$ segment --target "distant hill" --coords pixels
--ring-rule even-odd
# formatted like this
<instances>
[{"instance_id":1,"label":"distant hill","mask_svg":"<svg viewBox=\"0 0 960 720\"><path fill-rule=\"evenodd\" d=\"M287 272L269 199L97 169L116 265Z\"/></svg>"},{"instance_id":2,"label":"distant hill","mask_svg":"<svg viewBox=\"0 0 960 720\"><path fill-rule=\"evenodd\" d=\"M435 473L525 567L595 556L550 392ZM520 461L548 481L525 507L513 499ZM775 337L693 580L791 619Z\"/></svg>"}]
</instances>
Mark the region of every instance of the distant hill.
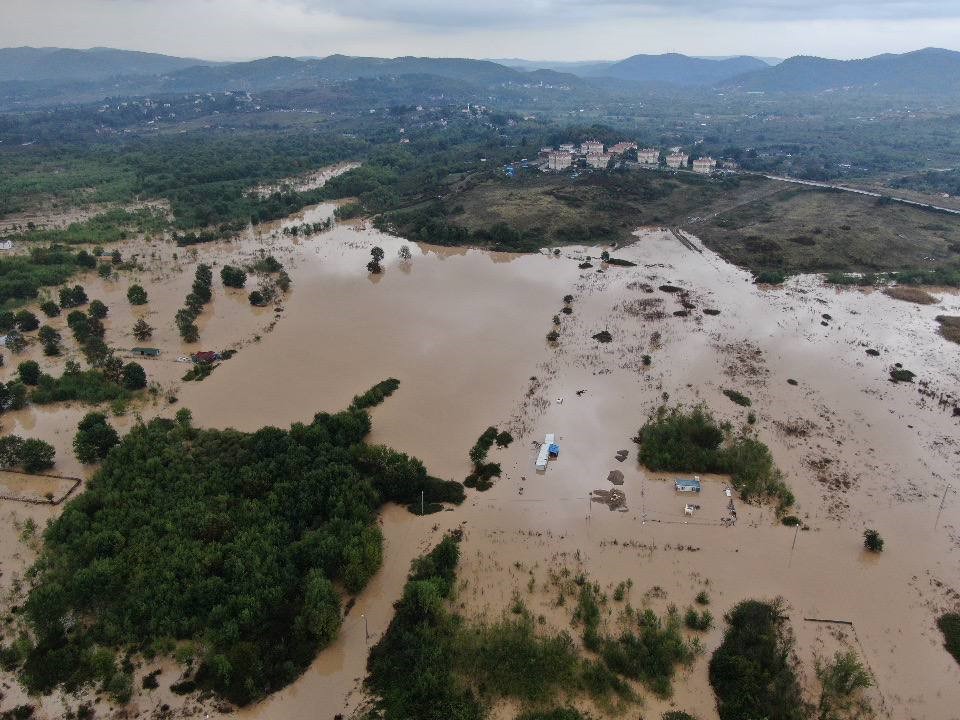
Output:
<instances>
[{"instance_id":1,"label":"distant hill","mask_svg":"<svg viewBox=\"0 0 960 720\"><path fill-rule=\"evenodd\" d=\"M14 48L0 48L0 81L22 81L31 82L49 80L94 81L123 76L150 76L172 72L200 64L210 64L200 60L150 53L102 48L95 48L84 50L53 48L18 47Z\"/></svg>"},{"instance_id":2,"label":"distant hill","mask_svg":"<svg viewBox=\"0 0 960 720\"><path fill-rule=\"evenodd\" d=\"M932 48L901 54L885 54L863 59L842 61L808 56L792 57L775 66L744 74L730 80L727 85L747 91L780 92L819 92L849 88L879 93L936 94L960 91L960 52Z\"/></svg>"},{"instance_id":3,"label":"distant hill","mask_svg":"<svg viewBox=\"0 0 960 720\"><path fill-rule=\"evenodd\" d=\"M662 84L680 86L714 85L747 72L763 69L773 64L772 59L761 59L745 56L721 57L693 57L675 53L655 55L635 55L620 61L551 62L547 61L542 62L519 59L499 60L495 62L520 70L547 69L576 75L583 78L594 78L605 77L645 84Z\"/></svg>"},{"instance_id":4,"label":"distant hill","mask_svg":"<svg viewBox=\"0 0 960 720\"><path fill-rule=\"evenodd\" d=\"M747 72L770 68L767 63L754 57L742 56L723 59L710 59L690 57L682 54L671 53L658 55L636 55L610 65L590 68L586 72L591 76L602 76L640 83L652 83L682 86L701 86L714 85Z\"/></svg>"},{"instance_id":5,"label":"distant hill","mask_svg":"<svg viewBox=\"0 0 960 720\"><path fill-rule=\"evenodd\" d=\"M527 72L507 67L491 61L456 58L431 58L413 57L381 58L333 55L323 58L296 59L287 57L274 57L242 63L234 63L216 66L199 66L172 73L165 80L165 89L178 90L206 90L244 87L254 89L307 86L323 81L334 81L397 76L431 76L450 79L482 86L508 82L525 83L581 83L577 76L546 70Z\"/></svg>"}]
</instances>

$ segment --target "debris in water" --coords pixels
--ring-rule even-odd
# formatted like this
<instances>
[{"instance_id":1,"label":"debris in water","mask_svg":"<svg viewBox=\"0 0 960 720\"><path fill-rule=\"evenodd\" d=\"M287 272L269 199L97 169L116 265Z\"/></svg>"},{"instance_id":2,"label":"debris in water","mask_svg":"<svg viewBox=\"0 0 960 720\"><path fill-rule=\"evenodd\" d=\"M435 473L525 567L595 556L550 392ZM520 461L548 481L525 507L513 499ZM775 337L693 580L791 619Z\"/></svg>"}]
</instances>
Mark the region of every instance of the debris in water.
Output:
<instances>
[{"instance_id":1,"label":"debris in water","mask_svg":"<svg viewBox=\"0 0 960 720\"><path fill-rule=\"evenodd\" d=\"M607 480L611 483L615 485L622 485L624 482L624 475L622 471L616 470L611 470L608 475Z\"/></svg>"},{"instance_id":2,"label":"debris in water","mask_svg":"<svg viewBox=\"0 0 960 720\"><path fill-rule=\"evenodd\" d=\"M626 497L624 492L618 489L605 490L601 489L593 490L591 497L591 501L606 504L610 510L617 510L626 507Z\"/></svg>"},{"instance_id":3,"label":"debris in water","mask_svg":"<svg viewBox=\"0 0 960 720\"><path fill-rule=\"evenodd\" d=\"M629 451L624 449L622 449L617 451L615 455L616 460L620 462L624 462L628 457Z\"/></svg>"}]
</instances>

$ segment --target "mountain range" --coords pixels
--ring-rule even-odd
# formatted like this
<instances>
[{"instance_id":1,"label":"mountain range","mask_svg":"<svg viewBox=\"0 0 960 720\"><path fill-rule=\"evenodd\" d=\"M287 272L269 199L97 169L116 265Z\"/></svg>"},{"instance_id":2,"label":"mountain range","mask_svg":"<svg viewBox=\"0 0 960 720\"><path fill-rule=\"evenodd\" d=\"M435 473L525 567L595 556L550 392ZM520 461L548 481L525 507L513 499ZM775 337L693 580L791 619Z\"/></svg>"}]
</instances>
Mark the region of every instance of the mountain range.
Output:
<instances>
[{"instance_id":1,"label":"mountain range","mask_svg":"<svg viewBox=\"0 0 960 720\"><path fill-rule=\"evenodd\" d=\"M769 60L746 56L706 58L677 54L637 55L616 62L548 63L520 60L491 61L460 58L409 57L383 58L334 55L318 58L270 57L251 61L224 63L107 48L83 50L23 47L0 49L0 90L40 103L46 91L48 102L62 102L73 86L87 98L94 96L213 91L231 89L259 90L316 86L325 82L380 77L431 76L482 88L511 83L564 85L574 88L627 93L646 87L704 88L754 92L814 93L850 89L877 94L960 93L960 52L931 48L897 55L887 54L859 60L838 60L798 55L771 66Z\"/></svg>"}]
</instances>

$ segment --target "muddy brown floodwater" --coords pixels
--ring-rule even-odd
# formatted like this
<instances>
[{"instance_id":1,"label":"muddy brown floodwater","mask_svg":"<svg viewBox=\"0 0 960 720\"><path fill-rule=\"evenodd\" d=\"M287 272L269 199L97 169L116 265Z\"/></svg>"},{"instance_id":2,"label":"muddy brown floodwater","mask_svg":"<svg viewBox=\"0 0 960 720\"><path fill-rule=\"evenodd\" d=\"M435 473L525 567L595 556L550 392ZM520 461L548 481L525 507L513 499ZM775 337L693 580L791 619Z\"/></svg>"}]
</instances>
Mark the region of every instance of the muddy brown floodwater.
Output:
<instances>
[{"instance_id":1,"label":"muddy brown floodwater","mask_svg":"<svg viewBox=\"0 0 960 720\"><path fill-rule=\"evenodd\" d=\"M607 589L630 578L632 605L685 608L705 588L716 618L744 598L786 598L810 697L815 695L814 658L851 645L863 656L877 680L869 698L883 718L960 718L960 669L943 648L934 618L957 604L960 501L950 494L935 528L941 496L958 471L958 419L951 415L960 381L957 350L936 333L936 314L958 314L960 297L939 292L937 305L919 306L861 290L835 291L812 277L794 278L781 288L765 289L698 243L655 228L639 230L637 243L616 253L637 266L578 269L585 255L599 256L601 248L566 248L558 255L512 255L418 245L345 223L327 233L292 239L276 235L277 224L239 242L197 248L197 258L223 263L267 250L286 263L295 285L280 309L252 310L243 295L218 288L200 327L203 347L237 347L240 352L201 383L182 383L173 315L190 283L196 259L161 243L149 250L159 255L140 279L152 297L147 309L129 309L120 288L86 282L90 297L102 297L112 307L108 341L121 347L134 317L146 312L164 359L143 365L180 399L138 407L144 418L189 406L200 426L249 429L309 420L316 411L343 409L355 394L391 375L401 380L400 390L374 411L372 439L421 457L434 475L462 480L469 470L467 451L490 424L512 430L514 445L491 453L505 473L488 493L469 492L463 507L419 519L394 506L383 511L384 567L358 599L336 640L296 682L262 702L222 717L326 720L358 708L368 647L386 630L411 561L453 527L464 527L458 601L469 616L499 617L518 594L549 629L571 631L569 609L557 607L548 574L564 567L585 572ZM795 492L802 531L778 525L770 508L750 506L726 495L724 477L703 477L704 490L695 501L674 493L671 476L646 472L637 465L633 435L659 403L706 403L722 418L742 426L749 412L722 395L725 388L750 396L757 429ZM670 702L642 693L650 717L674 707L706 719L717 717L706 664L722 638L722 623L700 637L706 652L678 675ZM68 449L81 407L24 410L4 419L4 430L50 438L60 454L57 471L80 471ZM28 516L41 523L57 510L4 503L3 588L8 588L34 555L11 528ZM145 713L168 701L185 714L219 714L169 694L176 668L164 666L160 690L133 701ZM555 433L562 452L543 474L535 472L536 445L546 433ZM589 499L593 490L622 490L625 506L615 511ZM888 543L878 557L863 552L862 531L876 527ZM555 345L544 340L568 293L575 297ZM364 265L374 244L386 250L385 273L369 276ZM887 372L896 361L917 374L917 382L892 384ZM333 206L320 206L305 213L310 222L329 215ZM824 625L804 618L846 620L853 625ZM624 473L622 486L606 481L612 469ZM726 522L731 499L738 510L735 527ZM58 704L48 699L41 710L54 718ZM397 257L404 243L413 250L410 262ZM602 329L612 334L609 344L591 338ZM685 294L659 291L661 284L678 286ZM683 513L687 501L701 506L690 517ZM509 718L514 708L504 704L495 715Z\"/></svg>"}]
</instances>

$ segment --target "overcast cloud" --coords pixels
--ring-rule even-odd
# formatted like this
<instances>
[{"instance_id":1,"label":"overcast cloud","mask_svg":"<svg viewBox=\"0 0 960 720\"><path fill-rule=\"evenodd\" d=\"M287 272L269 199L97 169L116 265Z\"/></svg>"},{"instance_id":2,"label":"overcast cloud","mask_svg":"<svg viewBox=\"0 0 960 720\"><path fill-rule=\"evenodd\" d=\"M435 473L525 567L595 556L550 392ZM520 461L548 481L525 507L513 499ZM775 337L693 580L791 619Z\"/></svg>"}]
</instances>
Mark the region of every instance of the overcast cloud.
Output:
<instances>
[{"instance_id":1,"label":"overcast cloud","mask_svg":"<svg viewBox=\"0 0 960 720\"><path fill-rule=\"evenodd\" d=\"M0 0L0 46L118 47L214 59L247 59L272 55L326 55L332 53L385 56L412 55L527 58L557 60L617 59L636 53L682 52L694 55L747 54L784 57L801 53L847 58L936 46L960 49L960 0L584 0Z\"/></svg>"}]
</instances>

